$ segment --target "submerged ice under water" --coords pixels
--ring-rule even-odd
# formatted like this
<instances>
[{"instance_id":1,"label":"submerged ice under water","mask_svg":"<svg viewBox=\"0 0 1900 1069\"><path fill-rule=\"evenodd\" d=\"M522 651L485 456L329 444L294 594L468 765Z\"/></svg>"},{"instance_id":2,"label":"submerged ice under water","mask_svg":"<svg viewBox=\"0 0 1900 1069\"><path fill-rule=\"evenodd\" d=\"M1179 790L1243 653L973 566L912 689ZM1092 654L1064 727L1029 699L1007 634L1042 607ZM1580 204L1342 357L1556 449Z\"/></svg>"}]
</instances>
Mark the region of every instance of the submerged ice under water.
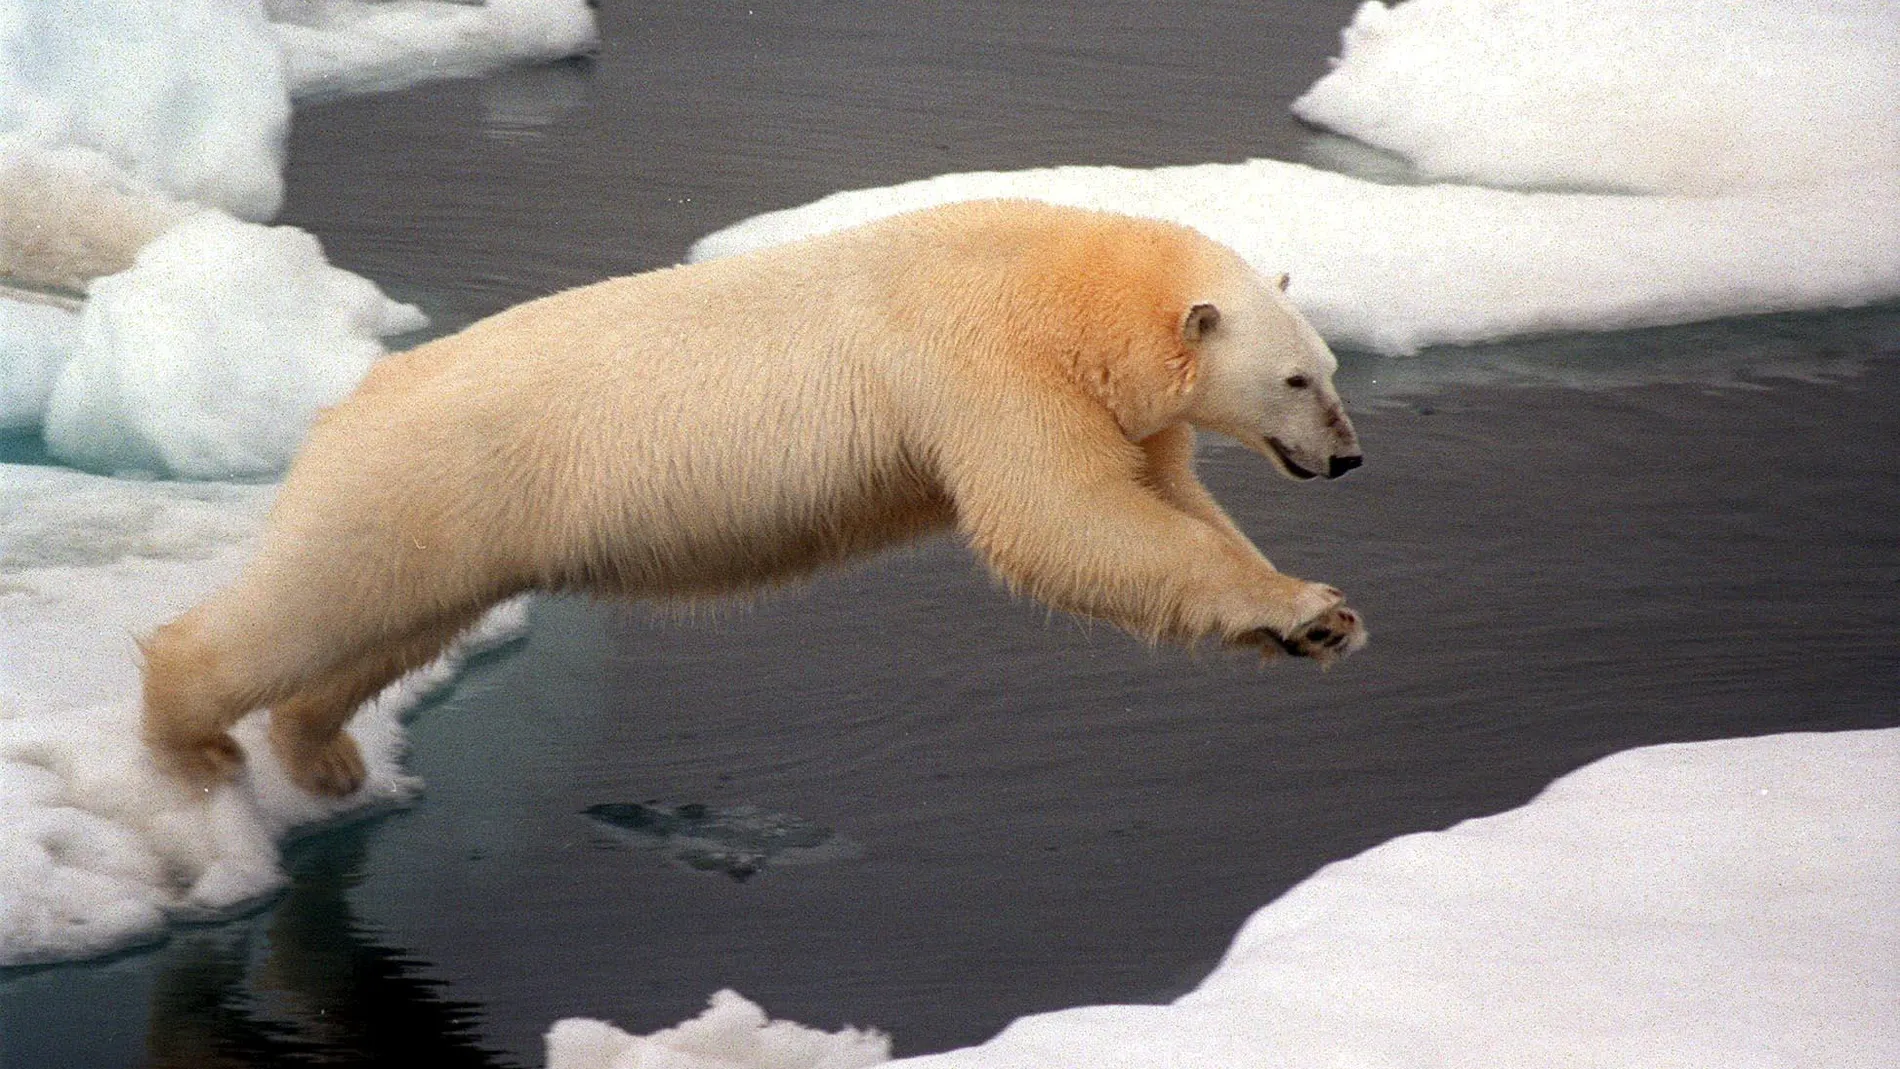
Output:
<instances>
[{"instance_id":1,"label":"submerged ice under water","mask_svg":"<svg viewBox=\"0 0 1900 1069\"><path fill-rule=\"evenodd\" d=\"M650 801L637 803L599 803L584 810L599 825L641 846L658 847L668 858L696 870L720 872L737 880L748 880L767 867L849 859L859 848L832 830L795 814L772 812L756 806L709 806L702 803L668 804Z\"/></svg>"}]
</instances>

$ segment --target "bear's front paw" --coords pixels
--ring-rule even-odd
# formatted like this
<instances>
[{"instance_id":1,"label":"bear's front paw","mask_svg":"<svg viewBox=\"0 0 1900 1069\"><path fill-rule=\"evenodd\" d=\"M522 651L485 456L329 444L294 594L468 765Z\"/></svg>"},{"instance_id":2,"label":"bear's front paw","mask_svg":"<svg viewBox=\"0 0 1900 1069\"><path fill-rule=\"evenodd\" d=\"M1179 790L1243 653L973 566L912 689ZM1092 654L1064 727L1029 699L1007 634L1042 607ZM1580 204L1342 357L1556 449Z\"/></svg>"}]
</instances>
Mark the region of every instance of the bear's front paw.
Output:
<instances>
[{"instance_id":1,"label":"bear's front paw","mask_svg":"<svg viewBox=\"0 0 1900 1069\"><path fill-rule=\"evenodd\" d=\"M1281 654L1309 658L1327 666L1364 646L1368 636L1359 614L1344 604L1342 595L1332 588L1314 584L1314 595L1326 598L1319 609L1285 634L1271 628L1258 628L1238 636L1234 641L1239 645L1258 648L1263 657L1270 659Z\"/></svg>"},{"instance_id":2,"label":"bear's front paw","mask_svg":"<svg viewBox=\"0 0 1900 1069\"><path fill-rule=\"evenodd\" d=\"M1356 611L1341 603L1329 608L1281 641L1284 652L1310 658L1327 667L1364 646L1369 639L1363 623Z\"/></svg>"}]
</instances>

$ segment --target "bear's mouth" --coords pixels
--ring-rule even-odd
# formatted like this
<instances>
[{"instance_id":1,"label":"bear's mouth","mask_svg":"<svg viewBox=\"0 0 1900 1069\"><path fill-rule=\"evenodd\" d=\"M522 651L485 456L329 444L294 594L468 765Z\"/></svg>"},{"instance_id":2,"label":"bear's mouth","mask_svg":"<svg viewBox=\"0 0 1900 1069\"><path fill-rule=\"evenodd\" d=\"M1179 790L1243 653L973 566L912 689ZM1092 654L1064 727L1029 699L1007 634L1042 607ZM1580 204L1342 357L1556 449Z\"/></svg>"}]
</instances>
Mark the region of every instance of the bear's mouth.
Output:
<instances>
[{"instance_id":1,"label":"bear's mouth","mask_svg":"<svg viewBox=\"0 0 1900 1069\"><path fill-rule=\"evenodd\" d=\"M1316 478L1318 473L1306 469L1292 459L1288 447L1272 436L1266 436L1265 440L1275 458L1288 474L1299 480L1308 480Z\"/></svg>"}]
</instances>

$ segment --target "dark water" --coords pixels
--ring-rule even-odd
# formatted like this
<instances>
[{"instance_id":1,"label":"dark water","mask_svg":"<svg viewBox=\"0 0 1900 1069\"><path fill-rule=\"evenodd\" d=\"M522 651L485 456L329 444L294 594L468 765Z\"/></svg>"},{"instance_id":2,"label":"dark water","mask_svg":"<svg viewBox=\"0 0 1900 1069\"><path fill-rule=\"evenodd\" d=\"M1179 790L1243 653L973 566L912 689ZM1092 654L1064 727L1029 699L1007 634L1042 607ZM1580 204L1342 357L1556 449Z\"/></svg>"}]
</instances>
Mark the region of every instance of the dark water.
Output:
<instances>
[{"instance_id":1,"label":"dark water","mask_svg":"<svg viewBox=\"0 0 1900 1069\"><path fill-rule=\"evenodd\" d=\"M159 949L0 977L0 1065L539 1065L541 1032L558 1017L588 1014L646 1031L694 1015L724 985L814 1026L878 1025L908 1054L978 1042L1018 1015L1082 1003L1167 1000L1204 976L1246 916L1321 866L1393 837L1520 805L1552 778L1618 749L1673 740L1900 725L1900 312L1890 308L1551 339L1390 360L1343 354L1369 465L1338 484L1295 487L1237 448L1209 447L1206 480L1284 569L1343 586L1369 618L1374 644L1335 672L1157 649L1006 599L948 539L889 556L746 610L686 621L574 601L544 602L524 643L481 661L454 693L415 719L413 764L430 789L413 809L305 839L290 850L293 890L254 918L180 932ZM1284 105L1322 71L1349 3L792 6L608 3L601 59L303 109L296 119L285 220L319 234L334 260L429 308L446 327L560 286L674 261L693 238L739 218L834 191L960 170L1081 162L1147 165L1317 153ZM852 843L838 858L731 878L605 828L588 807L645 803L788 815Z\"/></svg>"}]
</instances>

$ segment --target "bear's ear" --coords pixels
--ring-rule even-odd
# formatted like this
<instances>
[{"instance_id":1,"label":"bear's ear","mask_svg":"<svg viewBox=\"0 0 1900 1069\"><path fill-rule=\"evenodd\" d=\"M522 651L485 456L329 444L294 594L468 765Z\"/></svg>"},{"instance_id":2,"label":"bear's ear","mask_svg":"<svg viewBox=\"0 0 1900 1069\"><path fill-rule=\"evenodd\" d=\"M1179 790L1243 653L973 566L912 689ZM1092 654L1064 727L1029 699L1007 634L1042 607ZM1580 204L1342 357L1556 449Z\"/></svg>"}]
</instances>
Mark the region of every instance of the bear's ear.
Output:
<instances>
[{"instance_id":1,"label":"bear's ear","mask_svg":"<svg viewBox=\"0 0 1900 1069\"><path fill-rule=\"evenodd\" d=\"M1218 325L1221 316L1217 307L1210 303L1196 303L1188 310L1181 324L1181 335L1184 341L1192 343L1197 342Z\"/></svg>"},{"instance_id":2,"label":"bear's ear","mask_svg":"<svg viewBox=\"0 0 1900 1069\"><path fill-rule=\"evenodd\" d=\"M1276 283L1278 290L1284 293L1288 290L1290 283L1290 275L1286 273L1281 273L1277 278Z\"/></svg>"}]
</instances>

